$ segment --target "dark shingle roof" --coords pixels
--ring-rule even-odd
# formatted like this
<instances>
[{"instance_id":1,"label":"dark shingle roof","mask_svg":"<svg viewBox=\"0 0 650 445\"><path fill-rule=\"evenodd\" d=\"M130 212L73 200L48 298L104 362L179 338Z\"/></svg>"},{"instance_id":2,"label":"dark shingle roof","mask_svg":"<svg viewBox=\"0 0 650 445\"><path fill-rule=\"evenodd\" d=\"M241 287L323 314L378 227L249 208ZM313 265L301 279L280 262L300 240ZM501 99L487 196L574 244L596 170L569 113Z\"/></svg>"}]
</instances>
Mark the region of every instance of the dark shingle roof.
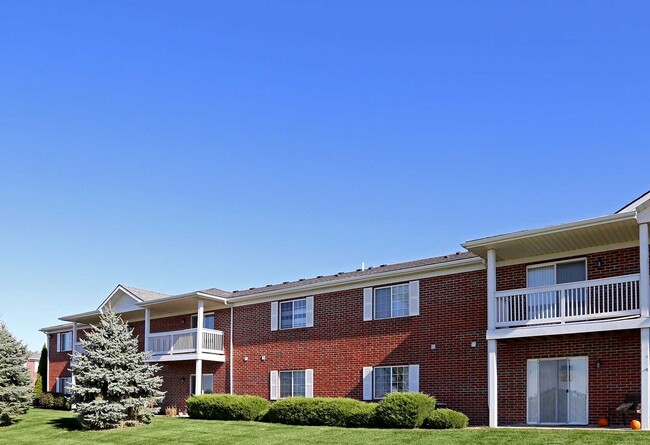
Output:
<instances>
[{"instance_id":1,"label":"dark shingle roof","mask_svg":"<svg viewBox=\"0 0 650 445\"><path fill-rule=\"evenodd\" d=\"M140 299L145 302L151 301L162 298L169 297L169 295L157 292L142 289L131 286L121 285L126 289Z\"/></svg>"},{"instance_id":2,"label":"dark shingle roof","mask_svg":"<svg viewBox=\"0 0 650 445\"><path fill-rule=\"evenodd\" d=\"M278 284L238 291L233 291L231 297L235 298L285 289L290 289L301 286L312 284L326 283L349 278L370 276L391 271L401 270L450 262L477 257L476 255L470 252L458 252L454 254L418 260L375 267L370 267L364 270L358 270L350 272L342 272L331 275L321 276Z\"/></svg>"}]
</instances>

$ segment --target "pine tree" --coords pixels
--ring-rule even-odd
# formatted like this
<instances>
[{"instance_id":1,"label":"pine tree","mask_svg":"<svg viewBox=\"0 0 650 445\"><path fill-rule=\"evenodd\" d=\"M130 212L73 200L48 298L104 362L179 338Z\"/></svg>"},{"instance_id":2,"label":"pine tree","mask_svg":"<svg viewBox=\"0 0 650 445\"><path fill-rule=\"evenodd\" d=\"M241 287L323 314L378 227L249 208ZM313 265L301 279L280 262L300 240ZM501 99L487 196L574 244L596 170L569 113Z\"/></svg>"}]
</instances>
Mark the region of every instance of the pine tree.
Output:
<instances>
[{"instance_id":1,"label":"pine tree","mask_svg":"<svg viewBox=\"0 0 650 445\"><path fill-rule=\"evenodd\" d=\"M104 429L148 423L156 409L156 404L162 401L164 393L159 390L163 379L155 374L161 367L146 363L149 353L139 352L137 339L119 316L111 312L102 315L98 326L93 326L81 343L85 349L84 354L74 353L72 368L75 378L75 384L71 386L73 408L83 426L92 429Z\"/></svg>"},{"instance_id":2,"label":"pine tree","mask_svg":"<svg viewBox=\"0 0 650 445\"><path fill-rule=\"evenodd\" d=\"M26 346L12 335L4 323L0 321L0 426L12 424L18 415L26 413L29 408L31 400L31 377L28 370L25 365L28 358L28 352Z\"/></svg>"}]
</instances>

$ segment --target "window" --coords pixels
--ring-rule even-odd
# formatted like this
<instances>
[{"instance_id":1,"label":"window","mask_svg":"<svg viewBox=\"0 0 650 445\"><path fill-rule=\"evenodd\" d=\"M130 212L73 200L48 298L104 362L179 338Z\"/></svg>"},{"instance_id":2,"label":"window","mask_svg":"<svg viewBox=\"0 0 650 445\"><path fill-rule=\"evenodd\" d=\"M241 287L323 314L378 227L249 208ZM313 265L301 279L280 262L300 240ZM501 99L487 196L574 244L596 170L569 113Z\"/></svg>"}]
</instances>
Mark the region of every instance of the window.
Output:
<instances>
[{"instance_id":1,"label":"window","mask_svg":"<svg viewBox=\"0 0 650 445\"><path fill-rule=\"evenodd\" d=\"M293 397L306 397L306 388L305 371L279 371L280 385L280 398Z\"/></svg>"},{"instance_id":2,"label":"window","mask_svg":"<svg viewBox=\"0 0 650 445\"><path fill-rule=\"evenodd\" d=\"M297 299L299 300L286 301L280 303L280 329L288 329L306 327L306 299Z\"/></svg>"},{"instance_id":3,"label":"window","mask_svg":"<svg viewBox=\"0 0 650 445\"><path fill-rule=\"evenodd\" d=\"M552 285L583 281L587 280L586 263L585 259L560 262L536 266L530 266L527 270L527 287L533 287L548 286Z\"/></svg>"},{"instance_id":4,"label":"window","mask_svg":"<svg viewBox=\"0 0 650 445\"><path fill-rule=\"evenodd\" d=\"M202 394L209 394L213 393L213 374L202 374ZM190 394L195 396L196 392L196 375L190 375Z\"/></svg>"},{"instance_id":5,"label":"window","mask_svg":"<svg viewBox=\"0 0 650 445\"><path fill-rule=\"evenodd\" d=\"M388 367L375 367L373 372L374 376L374 398L379 399L384 398L387 394L395 392L405 392L409 391L409 366L392 366Z\"/></svg>"},{"instance_id":6,"label":"window","mask_svg":"<svg viewBox=\"0 0 650 445\"><path fill-rule=\"evenodd\" d=\"M56 384L55 391L59 393L66 394L66 395L71 393L70 388L71 383L72 385L72 378L70 377L62 377L56 379Z\"/></svg>"},{"instance_id":7,"label":"window","mask_svg":"<svg viewBox=\"0 0 650 445\"><path fill-rule=\"evenodd\" d=\"M58 334L58 352L61 352L72 351L72 332L66 332Z\"/></svg>"},{"instance_id":8,"label":"window","mask_svg":"<svg viewBox=\"0 0 650 445\"><path fill-rule=\"evenodd\" d=\"M374 289L374 318L378 319L409 316L409 285L406 284L392 286L379 288Z\"/></svg>"},{"instance_id":9,"label":"window","mask_svg":"<svg viewBox=\"0 0 650 445\"><path fill-rule=\"evenodd\" d=\"M211 314L204 314L204 318L203 327L205 329L210 329L214 330L215 328L215 320L214 313L209 313ZM197 328L197 321L198 317L196 314L191 316L191 328L193 329Z\"/></svg>"}]
</instances>

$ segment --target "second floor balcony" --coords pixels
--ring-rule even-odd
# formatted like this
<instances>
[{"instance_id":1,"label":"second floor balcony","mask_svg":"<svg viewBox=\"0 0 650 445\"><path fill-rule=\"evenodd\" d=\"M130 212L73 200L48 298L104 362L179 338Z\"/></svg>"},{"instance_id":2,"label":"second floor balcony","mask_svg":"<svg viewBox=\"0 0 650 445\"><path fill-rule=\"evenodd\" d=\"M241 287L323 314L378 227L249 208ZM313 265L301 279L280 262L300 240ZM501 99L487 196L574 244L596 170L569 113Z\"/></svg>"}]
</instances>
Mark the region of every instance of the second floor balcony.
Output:
<instances>
[{"instance_id":1,"label":"second floor balcony","mask_svg":"<svg viewBox=\"0 0 650 445\"><path fill-rule=\"evenodd\" d=\"M224 335L223 331L211 329L202 329L202 338L198 337L197 328L155 333L148 334L148 348L152 356L152 361L173 361L200 358L213 361L224 361L224 355L225 351L224 344Z\"/></svg>"},{"instance_id":2,"label":"second floor balcony","mask_svg":"<svg viewBox=\"0 0 650 445\"><path fill-rule=\"evenodd\" d=\"M496 292L492 302L495 318L494 326L489 328L509 328L559 324L629 318L641 316L639 284L640 273L610 278L584 281L540 287L534 287Z\"/></svg>"}]
</instances>

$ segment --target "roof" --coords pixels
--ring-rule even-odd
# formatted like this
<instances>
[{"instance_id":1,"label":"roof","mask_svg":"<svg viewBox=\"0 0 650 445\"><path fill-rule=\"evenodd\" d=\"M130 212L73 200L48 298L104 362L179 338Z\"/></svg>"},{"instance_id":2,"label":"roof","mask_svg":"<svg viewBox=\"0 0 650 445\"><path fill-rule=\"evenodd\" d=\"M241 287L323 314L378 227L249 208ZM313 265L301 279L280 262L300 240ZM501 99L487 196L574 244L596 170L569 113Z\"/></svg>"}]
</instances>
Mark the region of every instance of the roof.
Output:
<instances>
[{"instance_id":1,"label":"roof","mask_svg":"<svg viewBox=\"0 0 650 445\"><path fill-rule=\"evenodd\" d=\"M370 267L364 270L359 269L351 272L340 272L335 274L284 282L280 284L272 284L257 288L253 288L232 292L232 298L237 299L235 298L270 292L278 290L290 289L303 286L325 283L352 278L363 277L382 274L386 272L402 270L452 262L476 257L478 256L470 252L457 252L454 254L434 257L418 260L387 265L381 265L377 267Z\"/></svg>"},{"instance_id":2,"label":"roof","mask_svg":"<svg viewBox=\"0 0 650 445\"><path fill-rule=\"evenodd\" d=\"M41 352L39 351L33 351L35 352L31 352L29 358L28 356L28 360L33 361L35 361L40 360Z\"/></svg>"},{"instance_id":3,"label":"roof","mask_svg":"<svg viewBox=\"0 0 650 445\"><path fill-rule=\"evenodd\" d=\"M636 210L639 206L645 202L650 200L650 191L648 191L623 207L616 212L614 213L623 213Z\"/></svg>"},{"instance_id":4,"label":"roof","mask_svg":"<svg viewBox=\"0 0 650 445\"><path fill-rule=\"evenodd\" d=\"M129 291L138 298L145 302L152 301L157 299L169 297L170 295L152 291L146 290L131 286L123 285L121 286Z\"/></svg>"}]
</instances>

